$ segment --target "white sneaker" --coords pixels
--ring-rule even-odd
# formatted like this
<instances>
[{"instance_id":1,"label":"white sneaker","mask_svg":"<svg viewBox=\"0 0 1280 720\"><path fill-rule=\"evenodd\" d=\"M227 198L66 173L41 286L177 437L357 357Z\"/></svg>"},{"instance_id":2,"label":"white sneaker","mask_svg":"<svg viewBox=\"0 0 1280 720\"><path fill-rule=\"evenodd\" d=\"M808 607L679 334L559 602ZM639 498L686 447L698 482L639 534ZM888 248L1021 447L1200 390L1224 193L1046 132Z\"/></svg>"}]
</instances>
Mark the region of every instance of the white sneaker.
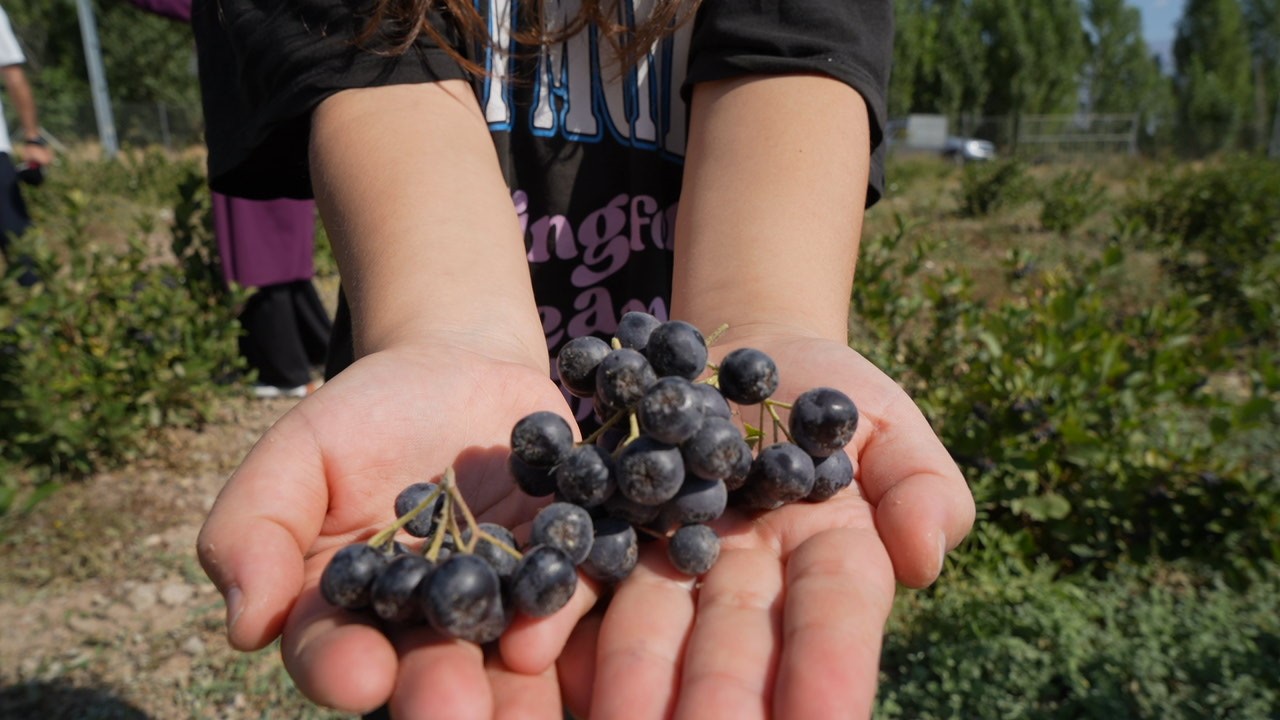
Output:
<instances>
[{"instance_id":1,"label":"white sneaker","mask_svg":"<svg viewBox=\"0 0 1280 720\"><path fill-rule=\"evenodd\" d=\"M254 385L253 390L254 397L261 399L294 398L303 398L318 388L323 382L316 381L311 383L295 387L287 388L270 385Z\"/></svg>"}]
</instances>

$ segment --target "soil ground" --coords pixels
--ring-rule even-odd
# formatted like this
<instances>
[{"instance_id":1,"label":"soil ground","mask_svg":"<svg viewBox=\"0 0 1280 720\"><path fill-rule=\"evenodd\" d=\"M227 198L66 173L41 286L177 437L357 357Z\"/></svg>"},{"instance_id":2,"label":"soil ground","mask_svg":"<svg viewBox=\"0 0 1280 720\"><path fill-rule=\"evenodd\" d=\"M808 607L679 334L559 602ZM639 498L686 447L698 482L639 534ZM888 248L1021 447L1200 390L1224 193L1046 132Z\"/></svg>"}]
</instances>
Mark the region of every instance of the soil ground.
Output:
<instances>
[{"instance_id":1,"label":"soil ground","mask_svg":"<svg viewBox=\"0 0 1280 720\"><path fill-rule=\"evenodd\" d=\"M238 653L227 646L223 632L224 607L220 596L199 567L193 548L202 520L224 482L259 436L296 400L257 401L246 397L225 404L216 420L201 431L172 431L166 455L64 487L26 513L11 515L0 523L0 617L4 618L0 641L0 720L130 720L182 718L346 718L312 706L293 689L274 645L255 653Z\"/></svg>"}]
</instances>

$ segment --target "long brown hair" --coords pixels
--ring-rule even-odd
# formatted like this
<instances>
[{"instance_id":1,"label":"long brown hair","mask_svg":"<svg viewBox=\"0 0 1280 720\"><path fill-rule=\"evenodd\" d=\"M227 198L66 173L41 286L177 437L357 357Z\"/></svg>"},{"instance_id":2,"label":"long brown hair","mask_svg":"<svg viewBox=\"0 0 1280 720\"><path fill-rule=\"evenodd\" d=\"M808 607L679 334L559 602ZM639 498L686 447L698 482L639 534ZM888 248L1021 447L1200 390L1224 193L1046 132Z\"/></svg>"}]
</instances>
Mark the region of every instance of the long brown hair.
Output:
<instances>
[{"instance_id":1,"label":"long brown hair","mask_svg":"<svg viewBox=\"0 0 1280 720\"><path fill-rule=\"evenodd\" d=\"M655 0L652 14L634 27L618 21L620 0L583 0L579 13L562 28L547 28L545 7L557 0L527 0L520 3L522 9L520 27L513 30L513 38L523 46L540 47L561 42L590 26L597 27L601 38L613 48L620 63L620 72L632 68L641 61L657 41L693 17L700 0ZM484 68L462 56L444 36L445 29L435 26L429 19L432 12L438 9L449 20L465 42L486 45L490 40L486 22L471 0L376 0L364 29L356 41L359 45L366 46L377 37L387 54L402 54L424 35L449 53L472 74L484 74Z\"/></svg>"}]
</instances>

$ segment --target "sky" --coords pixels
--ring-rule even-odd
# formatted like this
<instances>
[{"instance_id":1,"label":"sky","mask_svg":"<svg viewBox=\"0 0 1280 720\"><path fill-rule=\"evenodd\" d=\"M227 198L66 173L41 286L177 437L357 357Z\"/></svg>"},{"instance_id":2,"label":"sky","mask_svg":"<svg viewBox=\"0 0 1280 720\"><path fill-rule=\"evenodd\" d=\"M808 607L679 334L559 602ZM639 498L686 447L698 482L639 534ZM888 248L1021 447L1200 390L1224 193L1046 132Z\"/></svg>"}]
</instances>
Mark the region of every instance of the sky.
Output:
<instances>
[{"instance_id":1,"label":"sky","mask_svg":"<svg viewBox=\"0 0 1280 720\"><path fill-rule=\"evenodd\" d=\"M1130 4L1138 8L1142 15L1144 39L1152 50L1166 58L1170 57L1172 44L1176 31L1176 24L1181 16L1184 0L1127 0Z\"/></svg>"},{"instance_id":2,"label":"sky","mask_svg":"<svg viewBox=\"0 0 1280 720\"><path fill-rule=\"evenodd\" d=\"M1175 26L1182 13L1183 0L1129 0L1129 4L1138 8L1142 12L1144 38L1151 44L1171 42L1175 35Z\"/></svg>"}]
</instances>

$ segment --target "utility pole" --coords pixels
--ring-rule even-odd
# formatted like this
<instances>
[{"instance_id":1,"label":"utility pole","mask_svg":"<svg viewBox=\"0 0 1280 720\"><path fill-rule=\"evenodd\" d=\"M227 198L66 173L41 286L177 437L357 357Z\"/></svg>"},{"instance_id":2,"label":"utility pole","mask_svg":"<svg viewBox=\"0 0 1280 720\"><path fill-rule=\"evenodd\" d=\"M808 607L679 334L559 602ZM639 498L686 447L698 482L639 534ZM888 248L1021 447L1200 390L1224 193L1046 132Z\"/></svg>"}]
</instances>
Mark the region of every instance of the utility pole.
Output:
<instances>
[{"instance_id":1,"label":"utility pole","mask_svg":"<svg viewBox=\"0 0 1280 720\"><path fill-rule=\"evenodd\" d=\"M114 158L118 151L118 144L112 109L103 66L95 16L90 0L76 0L83 45L100 140L106 158Z\"/></svg>"}]
</instances>

